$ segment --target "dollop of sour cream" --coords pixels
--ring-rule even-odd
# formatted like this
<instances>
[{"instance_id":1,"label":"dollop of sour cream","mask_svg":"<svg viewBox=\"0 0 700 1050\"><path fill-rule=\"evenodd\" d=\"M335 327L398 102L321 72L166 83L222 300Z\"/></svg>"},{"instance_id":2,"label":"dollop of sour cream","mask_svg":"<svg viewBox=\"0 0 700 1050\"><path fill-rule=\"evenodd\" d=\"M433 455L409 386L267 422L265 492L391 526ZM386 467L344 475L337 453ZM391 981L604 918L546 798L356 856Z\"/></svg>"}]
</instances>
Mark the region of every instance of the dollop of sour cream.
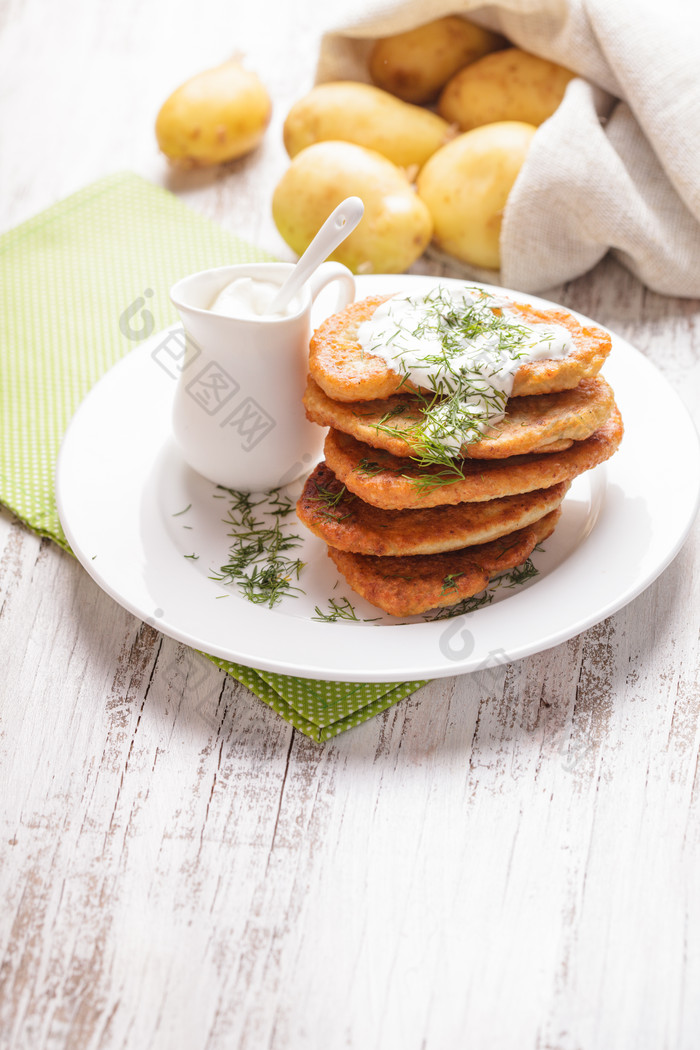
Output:
<instances>
[{"instance_id":1,"label":"dollop of sour cream","mask_svg":"<svg viewBox=\"0 0 700 1050\"><path fill-rule=\"evenodd\" d=\"M364 352L382 358L391 369L428 393L419 437L425 443L456 456L464 444L476 441L503 419L517 370L526 362L565 357L573 348L573 341L567 328L554 324L524 322L519 314L509 310L511 301L473 289L453 289L440 285L424 295L397 295L380 304L370 319L359 326L358 339Z\"/></svg>"},{"instance_id":2,"label":"dollop of sour cream","mask_svg":"<svg viewBox=\"0 0 700 1050\"><path fill-rule=\"evenodd\" d=\"M243 320L258 319L264 316L284 317L293 315L298 312L300 305L298 298L294 297L283 310L273 315L269 313L269 308L280 286L273 282L245 276L237 278L224 287L215 298L209 307L210 311L225 316Z\"/></svg>"}]
</instances>

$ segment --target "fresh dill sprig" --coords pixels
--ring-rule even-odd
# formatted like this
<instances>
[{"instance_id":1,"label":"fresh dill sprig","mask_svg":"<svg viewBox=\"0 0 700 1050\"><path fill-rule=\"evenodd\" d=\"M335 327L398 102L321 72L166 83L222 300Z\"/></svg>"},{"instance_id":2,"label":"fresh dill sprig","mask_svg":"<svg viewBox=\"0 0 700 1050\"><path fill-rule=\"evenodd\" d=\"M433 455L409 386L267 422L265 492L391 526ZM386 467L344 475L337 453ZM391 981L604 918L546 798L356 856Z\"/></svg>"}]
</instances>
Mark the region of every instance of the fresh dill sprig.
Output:
<instances>
[{"instance_id":1,"label":"fresh dill sprig","mask_svg":"<svg viewBox=\"0 0 700 1050\"><path fill-rule=\"evenodd\" d=\"M356 613L355 609L345 596L338 601L329 598L328 603L330 609L330 613L324 613L319 606L315 606L315 615L311 619L318 622L337 622L339 619L359 622L359 618Z\"/></svg>"},{"instance_id":2,"label":"fresh dill sprig","mask_svg":"<svg viewBox=\"0 0 700 1050\"><path fill-rule=\"evenodd\" d=\"M216 571L212 571L210 578L227 585L235 585L246 599L256 604L265 604L272 608L285 596L295 596L302 591L292 583L299 578L305 563L285 553L301 545L301 537L288 531L284 521L294 510L294 503L276 490L256 500L248 493L225 489L231 501L225 521L230 527L228 535L232 542L229 548L229 560Z\"/></svg>"},{"instance_id":3,"label":"fresh dill sprig","mask_svg":"<svg viewBox=\"0 0 700 1050\"><path fill-rule=\"evenodd\" d=\"M351 516L352 511L348 509L346 513L341 513L342 509L339 505L344 502L351 503L355 498L343 484L337 492L322 485L317 485L316 494L310 497L311 501L319 504L319 512L321 516L333 521L341 521Z\"/></svg>"},{"instance_id":4,"label":"fresh dill sprig","mask_svg":"<svg viewBox=\"0 0 700 1050\"><path fill-rule=\"evenodd\" d=\"M480 594L465 598L452 606L439 608L435 613L428 615L427 620L434 621L446 619L472 612L492 602L494 596L492 592L486 590Z\"/></svg>"},{"instance_id":5,"label":"fresh dill sprig","mask_svg":"<svg viewBox=\"0 0 700 1050\"><path fill-rule=\"evenodd\" d=\"M284 519L294 512L295 508L295 504L289 497L280 494L279 490L273 490L267 494L267 501L271 511L280 519Z\"/></svg>"},{"instance_id":6,"label":"fresh dill sprig","mask_svg":"<svg viewBox=\"0 0 700 1050\"><path fill-rule=\"evenodd\" d=\"M304 563L299 560L283 559L275 557L262 567L254 565L249 575L238 579L238 586L244 596L254 604L265 604L272 608L284 596L300 589L292 586L291 579L298 579Z\"/></svg>"},{"instance_id":7,"label":"fresh dill sprig","mask_svg":"<svg viewBox=\"0 0 700 1050\"><path fill-rule=\"evenodd\" d=\"M539 575L539 571L529 557L524 563L507 573L502 577L498 577L494 586L503 586L510 588L521 585Z\"/></svg>"},{"instance_id":8,"label":"fresh dill sprig","mask_svg":"<svg viewBox=\"0 0 700 1050\"><path fill-rule=\"evenodd\" d=\"M346 596L338 600L332 599L328 599L328 603L330 610L328 613L324 613L319 606L314 607L316 615L310 619L319 622L324 622L333 623L339 620L349 620L357 622L375 622L381 617L360 620L354 608Z\"/></svg>"},{"instance_id":9,"label":"fresh dill sprig","mask_svg":"<svg viewBox=\"0 0 700 1050\"><path fill-rule=\"evenodd\" d=\"M441 591L442 595L451 591L455 591L457 588L457 580L465 574L460 572L461 573L450 574L446 575L443 580Z\"/></svg>"},{"instance_id":10,"label":"fresh dill sprig","mask_svg":"<svg viewBox=\"0 0 700 1050\"><path fill-rule=\"evenodd\" d=\"M356 473L360 474L367 477L373 477L380 473L387 468L375 461L368 460L367 458L362 458L354 469Z\"/></svg>"},{"instance_id":11,"label":"fresh dill sprig","mask_svg":"<svg viewBox=\"0 0 700 1050\"><path fill-rule=\"evenodd\" d=\"M412 319L413 328L379 329L376 343L368 347L369 352L381 353L390 344L394 355L391 364L401 378L401 387L408 381L415 390L414 399L394 406L373 426L378 430L405 442L412 448L408 455L422 467L436 465L448 468L454 477L460 476L454 464L464 446L477 442L503 418L508 397L506 390L516 362L527 355L533 329L528 324L520 324L496 305L490 305L491 297L478 291L476 298L466 292L458 302L446 289L438 286L424 297L422 316ZM420 414L416 421L397 419L417 406ZM427 340L424 354L416 350L416 340ZM416 369L429 371L419 382L415 374ZM431 389L420 389L427 382ZM438 483L447 483L444 476ZM402 336L409 338L402 344Z\"/></svg>"},{"instance_id":12,"label":"fresh dill sprig","mask_svg":"<svg viewBox=\"0 0 700 1050\"><path fill-rule=\"evenodd\" d=\"M405 442L411 450L408 457L422 473L407 475L401 475L421 490L427 490L463 479L465 475L459 459L455 458L454 450L445 447L437 435L426 435L422 427L435 404L445 405L449 402L454 413L459 411L456 402L450 399L429 398L420 392L414 395L415 403L423 406L423 420L417 417L415 425L397 426L390 421L411 408L408 403L390 408L373 427L374 429ZM379 464L369 463L369 469L362 469L367 460L361 460L357 468L360 473L372 476L383 469ZM428 468L440 467L440 471L433 471Z\"/></svg>"},{"instance_id":13,"label":"fresh dill sprig","mask_svg":"<svg viewBox=\"0 0 700 1050\"><path fill-rule=\"evenodd\" d=\"M430 491L435 488L455 483L465 478L464 470L459 461L453 459L440 470L414 474L403 474L402 476L407 480L417 489L419 494ZM433 466L436 464L426 464L417 461L419 466Z\"/></svg>"},{"instance_id":14,"label":"fresh dill sprig","mask_svg":"<svg viewBox=\"0 0 700 1050\"><path fill-rule=\"evenodd\" d=\"M405 473L402 469L379 463L363 457L354 468L354 473L365 477L372 478L383 472L387 472L411 482L419 491L428 490L444 485L451 484L459 480L463 480L465 476L461 461L449 459L440 470L431 470L424 473ZM409 457L416 463L417 468L424 466L435 467L437 464L431 463L423 465L420 458Z\"/></svg>"},{"instance_id":15,"label":"fresh dill sprig","mask_svg":"<svg viewBox=\"0 0 700 1050\"><path fill-rule=\"evenodd\" d=\"M530 557L524 563L492 579L485 590L476 595L465 598L451 606L440 608L426 618L431 621L451 618L469 613L490 604L493 600L498 589L503 588L509 589L520 586L539 575L539 571L535 566ZM442 593L445 594L457 587L458 574L447 575L443 581Z\"/></svg>"},{"instance_id":16,"label":"fresh dill sprig","mask_svg":"<svg viewBox=\"0 0 700 1050\"><path fill-rule=\"evenodd\" d=\"M421 469L426 472L406 473L401 469L364 458L360 460L354 468L354 473L363 477L372 478L383 472L387 472L403 478L408 481L421 492L426 491L464 479L465 475L461 460L448 459L440 470L425 468L433 468L437 465L431 462L423 463L421 457L409 457L416 465L417 470Z\"/></svg>"}]
</instances>

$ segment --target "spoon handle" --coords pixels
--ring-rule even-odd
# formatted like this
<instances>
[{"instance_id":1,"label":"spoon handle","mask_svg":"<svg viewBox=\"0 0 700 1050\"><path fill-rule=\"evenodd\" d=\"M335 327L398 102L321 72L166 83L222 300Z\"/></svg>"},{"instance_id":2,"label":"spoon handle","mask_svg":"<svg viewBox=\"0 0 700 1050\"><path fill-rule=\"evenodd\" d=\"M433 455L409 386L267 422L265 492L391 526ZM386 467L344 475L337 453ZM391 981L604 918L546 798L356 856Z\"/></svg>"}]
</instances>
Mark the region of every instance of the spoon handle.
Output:
<instances>
[{"instance_id":1,"label":"spoon handle","mask_svg":"<svg viewBox=\"0 0 700 1050\"><path fill-rule=\"evenodd\" d=\"M301 257L287 280L279 290L268 309L268 313L280 313L296 293L316 269L357 226L364 212L364 205L360 197L350 197L341 202L326 220Z\"/></svg>"}]
</instances>

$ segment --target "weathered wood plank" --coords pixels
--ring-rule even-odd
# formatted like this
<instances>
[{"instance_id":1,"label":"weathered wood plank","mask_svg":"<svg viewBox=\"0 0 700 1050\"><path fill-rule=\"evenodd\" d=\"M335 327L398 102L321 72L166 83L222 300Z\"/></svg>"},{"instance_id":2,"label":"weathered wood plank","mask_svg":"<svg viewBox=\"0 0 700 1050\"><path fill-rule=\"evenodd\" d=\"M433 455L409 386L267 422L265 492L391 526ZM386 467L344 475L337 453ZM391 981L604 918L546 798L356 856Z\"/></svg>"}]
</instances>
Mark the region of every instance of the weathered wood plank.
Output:
<instances>
[{"instance_id":1,"label":"weathered wood plank","mask_svg":"<svg viewBox=\"0 0 700 1050\"><path fill-rule=\"evenodd\" d=\"M170 1050L346 1047L418 1050L470 1045L509 1050L591 1050L611 1046L692 1048L700 1036L699 771L698 530L662 577L624 610L577 638L542 654L485 672L439 681L365 725L322 746L308 741L206 660L136 620L99 591L73 560L0 512L0 625L4 658L0 700L0 1045L5 1050L77 1050L148 1046ZM0 4L0 67L10 104L4 107L0 223L6 229L95 177L125 166L170 186L198 210L283 258L292 258L271 221L269 197L286 163L280 132L286 108L311 85L320 2L291 9L270 0L244 8L206 0L194 18L185 4L127 2L105 13L82 0L53 4ZM274 118L261 152L213 173L187 177L170 175L154 147L151 122L164 95L181 80L239 47L273 92ZM551 297L606 323L660 366L700 420L700 304L650 294L618 265L606 260L595 272L551 292ZM423 261L415 272L439 271Z\"/></svg>"}]
</instances>

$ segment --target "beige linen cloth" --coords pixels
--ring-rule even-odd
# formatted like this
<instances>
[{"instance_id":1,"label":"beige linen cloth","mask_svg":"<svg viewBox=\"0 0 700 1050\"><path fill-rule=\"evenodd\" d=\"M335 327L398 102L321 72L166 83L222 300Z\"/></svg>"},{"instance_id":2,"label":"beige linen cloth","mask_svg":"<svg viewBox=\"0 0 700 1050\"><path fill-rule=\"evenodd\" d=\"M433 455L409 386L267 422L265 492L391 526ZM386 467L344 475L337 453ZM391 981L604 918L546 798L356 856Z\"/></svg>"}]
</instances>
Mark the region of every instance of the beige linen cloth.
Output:
<instances>
[{"instance_id":1,"label":"beige linen cloth","mask_svg":"<svg viewBox=\"0 0 700 1050\"><path fill-rule=\"evenodd\" d=\"M502 32L513 44L572 69L581 77L571 81L556 113L538 129L526 161L509 197L502 226L500 283L534 293L586 272L610 251L648 287L664 294L700 297L700 0L505 0L485 6L473 0L411 0L380 3L376 0L336 0L322 38L316 80L340 79L368 80L365 61L373 40L452 13L462 14L481 26ZM495 277L491 272L472 271L473 277Z\"/></svg>"}]
</instances>

